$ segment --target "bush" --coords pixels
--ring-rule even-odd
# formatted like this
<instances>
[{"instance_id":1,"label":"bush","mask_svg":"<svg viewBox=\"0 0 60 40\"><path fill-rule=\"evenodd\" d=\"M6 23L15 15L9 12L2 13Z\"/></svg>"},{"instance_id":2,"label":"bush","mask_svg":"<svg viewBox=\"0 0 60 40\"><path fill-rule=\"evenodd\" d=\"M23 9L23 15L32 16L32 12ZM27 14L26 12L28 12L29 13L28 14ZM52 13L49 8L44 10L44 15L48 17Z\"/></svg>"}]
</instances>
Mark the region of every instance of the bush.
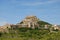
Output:
<instances>
[{"instance_id":1,"label":"bush","mask_svg":"<svg viewBox=\"0 0 60 40\"><path fill-rule=\"evenodd\" d=\"M1 38L2 34L0 31L0 36Z\"/></svg>"}]
</instances>

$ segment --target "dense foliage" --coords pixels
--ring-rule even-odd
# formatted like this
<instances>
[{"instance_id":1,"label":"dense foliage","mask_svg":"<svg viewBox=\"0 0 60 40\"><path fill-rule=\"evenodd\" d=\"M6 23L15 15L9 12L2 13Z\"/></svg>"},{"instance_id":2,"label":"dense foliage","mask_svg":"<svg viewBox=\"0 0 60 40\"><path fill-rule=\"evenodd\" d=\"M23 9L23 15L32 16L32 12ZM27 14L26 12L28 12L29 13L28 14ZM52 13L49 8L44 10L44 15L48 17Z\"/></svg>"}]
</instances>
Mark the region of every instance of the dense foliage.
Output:
<instances>
[{"instance_id":1,"label":"dense foliage","mask_svg":"<svg viewBox=\"0 0 60 40\"><path fill-rule=\"evenodd\" d=\"M15 30L11 29L10 28L9 33L0 33L0 40L60 40L60 31L57 31L51 32L48 30L41 29L43 30L37 29L25 28L20 28Z\"/></svg>"},{"instance_id":2,"label":"dense foliage","mask_svg":"<svg viewBox=\"0 0 60 40\"><path fill-rule=\"evenodd\" d=\"M50 23L43 21L39 21L37 22L41 25L47 25L45 24L52 25Z\"/></svg>"}]
</instances>

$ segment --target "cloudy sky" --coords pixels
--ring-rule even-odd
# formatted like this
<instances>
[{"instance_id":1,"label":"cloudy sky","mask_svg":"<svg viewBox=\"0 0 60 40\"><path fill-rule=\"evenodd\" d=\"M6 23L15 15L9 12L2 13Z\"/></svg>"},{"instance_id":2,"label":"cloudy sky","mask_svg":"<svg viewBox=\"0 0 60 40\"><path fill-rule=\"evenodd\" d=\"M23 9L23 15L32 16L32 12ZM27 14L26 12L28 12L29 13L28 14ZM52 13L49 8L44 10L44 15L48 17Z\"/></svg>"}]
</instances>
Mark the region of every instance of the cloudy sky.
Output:
<instances>
[{"instance_id":1,"label":"cloudy sky","mask_svg":"<svg viewBox=\"0 0 60 40\"><path fill-rule=\"evenodd\" d=\"M48 22L52 24L60 24L60 0L0 0L0 25L3 25L7 23L14 24L18 23L19 22L24 19L27 15L35 15L36 16L41 20Z\"/></svg>"}]
</instances>

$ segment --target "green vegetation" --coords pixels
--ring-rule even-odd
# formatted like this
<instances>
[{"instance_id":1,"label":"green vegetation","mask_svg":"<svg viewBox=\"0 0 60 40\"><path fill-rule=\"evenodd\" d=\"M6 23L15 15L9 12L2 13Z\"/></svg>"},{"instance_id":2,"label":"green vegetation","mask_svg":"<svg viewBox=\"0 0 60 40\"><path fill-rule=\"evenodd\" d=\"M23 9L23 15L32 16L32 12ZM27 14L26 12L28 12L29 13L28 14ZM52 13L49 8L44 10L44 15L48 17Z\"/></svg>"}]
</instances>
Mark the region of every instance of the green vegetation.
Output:
<instances>
[{"instance_id":1,"label":"green vegetation","mask_svg":"<svg viewBox=\"0 0 60 40\"><path fill-rule=\"evenodd\" d=\"M31 28L25 28L27 27L23 28L25 27L19 28L14 28L16 29L11 28L11 30L9 27L8 31L10 32L6 33L7 32L3 33L0 32L0 40L60 40L60 31L56 30L55 31L52 27L51 29L51 24L43 21L39 21L38 24L40 24L40 27L38 28L33 29ZM44 29L44 25L47 25L45 24L50 25L48 29ZM17 24L22 24L23 22L19 23ZM53 30L53 32L49 31L52 30Z\"/></svg>"},{"instance_id":2,"label":"green vegetation","mask_svg":"<svg viewBox=\"0 0 60 40\"><path fill-rule=\"evenodd\" d=\"M43 25L47 25L45 24L50 25L52 25L50 23L43 21L38 21L38 24Z\"/></svg>"},{"instance_id":3,"label":"green vegetation","mask_svg":"<svg viewBox=\"0 0 60 40\"><path fill-rule=\"evenodd\" d=\"M19 28L15 30L11 29L9 29L9 33L0 33L0 40L60 40L60 31L49 32L49 30L47 30L41 29L43 30L37 29L25 28Z\"/></svg>"}]
</instances>

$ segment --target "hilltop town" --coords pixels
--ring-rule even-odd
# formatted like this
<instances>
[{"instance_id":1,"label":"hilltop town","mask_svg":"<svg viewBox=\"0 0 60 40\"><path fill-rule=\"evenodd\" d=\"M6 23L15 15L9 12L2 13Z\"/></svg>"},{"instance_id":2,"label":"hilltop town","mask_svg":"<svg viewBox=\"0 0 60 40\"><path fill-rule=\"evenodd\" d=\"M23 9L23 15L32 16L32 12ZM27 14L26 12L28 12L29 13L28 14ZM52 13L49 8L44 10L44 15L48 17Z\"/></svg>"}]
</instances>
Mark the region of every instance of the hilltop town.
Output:
<instances>
[{"instance_id":1,"label":"hilltop town","mask_svg":"<svg viewBox=\"0 0 60 40\"><path fill-rule=\"evenodd\" d=\"M10 28L14 29L23 27L35 29L35 28L42 29L50 29L51 32L53 27L54 30L60 30L60 26L58 25L53 25L51 24L38 19L36 16L27 16L25 19L20 22L16 24L6 24L2 26L0 26L0 32L8 32L8 28Z\"/></svg>"},{"instance_id":2,"label":"hilltop town","mask_svg":"<svg viewBox=\"0 0 60 40\"><path fill-rule=\"evenodd\" d=\"M6 24L2 26L0 26L0 40L60 40L60 25L53 25L47 22L41 20L35 16L26 16L28 17L24 17L26 18L22 20L22 21L15 24Z\"/></svg>"}]
</instances>

